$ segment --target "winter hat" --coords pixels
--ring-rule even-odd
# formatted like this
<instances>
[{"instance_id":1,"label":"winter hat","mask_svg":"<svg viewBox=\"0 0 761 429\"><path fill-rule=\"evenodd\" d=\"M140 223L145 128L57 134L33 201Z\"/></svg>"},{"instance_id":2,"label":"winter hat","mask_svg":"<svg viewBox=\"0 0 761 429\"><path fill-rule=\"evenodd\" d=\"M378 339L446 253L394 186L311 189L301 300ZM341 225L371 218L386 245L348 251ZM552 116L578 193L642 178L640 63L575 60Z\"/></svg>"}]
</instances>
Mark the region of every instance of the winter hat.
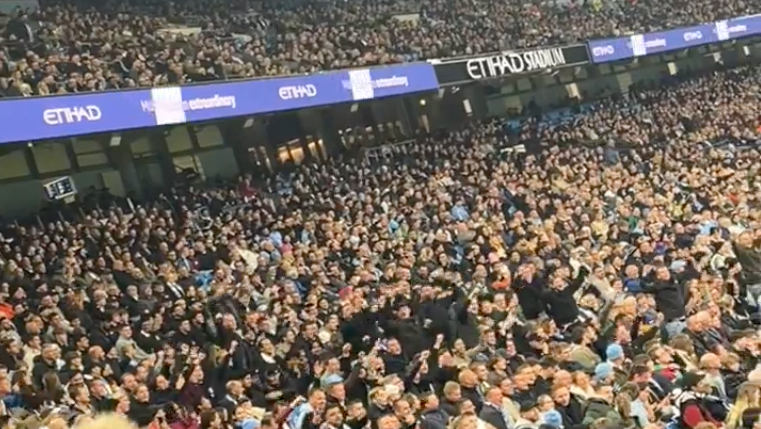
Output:
<instances>
[{"instance_id":1,"label":"winter hat","mask_svg":"<svg viewBox=\"0 0 761 429\"><path fill-rule=\"evenodd\" d=\"M604 362L599 364L595 367L594 374L594 380L598 381L603 380L609 377L613 372L613 367L609 362Z\"/></svg>"},{"instance_id":2,"label":"winter hat","mask_svg":"<svg viewBox=\"0 0 761 429\"><path fill-rule=\"evenodd\" d=\"M559 411L553 409L542 414L542 423L549 425L555 428L561 428L563 424L562 417Z\"/></svg>"},{"instance_id":3,"label":"winter hat","mask_svg":"<svg viewBox=\"0 0 761 429\"><path fill-rule=\"evenodd\" d=\"M624 358L624 349L618 344L614 343L607 346L606 351L606 360L609 362Z\"/></svg>"}]
</instances>

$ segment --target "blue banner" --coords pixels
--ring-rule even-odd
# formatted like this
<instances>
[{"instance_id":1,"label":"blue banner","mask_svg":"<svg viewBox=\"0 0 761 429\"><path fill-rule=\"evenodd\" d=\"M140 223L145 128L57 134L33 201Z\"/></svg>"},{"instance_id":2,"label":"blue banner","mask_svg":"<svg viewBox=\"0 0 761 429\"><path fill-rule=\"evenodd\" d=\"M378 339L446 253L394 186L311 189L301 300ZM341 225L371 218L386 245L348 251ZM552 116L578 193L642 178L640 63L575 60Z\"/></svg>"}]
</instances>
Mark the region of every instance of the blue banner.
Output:
<instances>
[{"instance_id":1,"label":"blue banner","mask_svg":"<svg viewBox=\"0 0 761 429\"><path fill-rule=\"evenodd\" d=\"M643 34L638 34L627 37L589 41L588 46L591 58L594 63L600 63L620 60L677 50L749 36L761 34L761 15L753 15L689 27Z\"/></svg>"},{"instance_id":2,"label":"blue banner","mask_svg":"<svg viewBox=\"0 0 761 429\"><path fill-rule=\"evenodd\" d=\"M23 142L173 124L220 119L237 116L251 115L387 97L439 89L433 66L426 62L373 68L345 70L304 76L242 81L221 82L212 84L122 91L13 99L0 102L0 117L6 118L13 125L4 127L0 134L0 143Z\"/></svg>"}]
</instances>

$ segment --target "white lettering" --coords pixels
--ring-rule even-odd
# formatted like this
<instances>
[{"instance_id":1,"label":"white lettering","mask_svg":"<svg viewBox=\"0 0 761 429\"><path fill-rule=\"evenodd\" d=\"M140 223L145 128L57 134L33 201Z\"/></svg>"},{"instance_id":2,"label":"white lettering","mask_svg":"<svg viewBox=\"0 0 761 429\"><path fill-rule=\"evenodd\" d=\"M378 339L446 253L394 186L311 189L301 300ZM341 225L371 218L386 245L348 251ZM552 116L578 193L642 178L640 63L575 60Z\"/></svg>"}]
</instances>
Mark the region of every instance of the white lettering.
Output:
<instances>
[{"instance_id":1,"label":"white lettering","mask_svg":"<svg viewBox=\"0 0 761 429\"><path fill-rule=\"evenodd\" d=\"M684 33L683 37L685 41L690 41L701 40L702 38L702 33L699 31L695 31L691 32L688 32Z\"/></svg>"},{"instance_id":2,"label":"white lettering","mask_svg":"<svg viewBox=\"0 0 761 429\"><path fill-rule=\"evenodd\" d=\"M408 77L404 76L399 77L395 76L389 78L381 79L377 79L373 81L373 87L377 89L382 88L397 87L401 87L401 86L405 87L409 86L409 82Z\"/></svg>"},{"instance_id":3,"label":"white lettering","mask_svg":"<svg viewBox=\"0 0 761 429\"><path fill-rule=\"evenodd\" d=\"M661 38L659 39L654 39L649 41L645 41L644 43L645 47L649 48L658 47L665 47L667 44L665 39Z\"/></svg>"},{"instance_id":4,"label":"white lettering","mask_svg":"<svg viewBox=\"0 0 761 429\"><path fill-rule=\"evenodd\" d=\"M317 96L317 90L315 86L310 84L305 85L288 86L279 88L279 97L284 100L296 99L305 98L311 98Z\"/></svg>"},{"instance_id":5,"label":"white lettering","mask_svg":"<svg viewBox=\"0 0 761 429\"><path fill-rule=\"evenodd\" d=\"M213 97L207 98L199 98L182 101L182 107L184 111L201 110L219 108L230 108L235 109L237 104L235 96L221 96L216 93ZM155 102L152 100L141 100L141 107L144 112L153 113L156 109Z\"/></svg>"},{"instance_id":6,"label":"white lettering","mask_svg":"<svg viewBox=\"0 0 761 429\"><path fill-rule=\"evenodd\" d=\"M393 76L388 78L375 79L367 82L374 89L388 88L395 87L409 87L409 78L405 76ZM352 85L351 81L347 80L342 80L342 86L348 90L352 90Z\"/></svg>"},{"instance_id":7,"label":"white lettering","mask_svg":"<svg viewBox=\"0 0 761 429\"><path fill-rule=\"evenodd\" d=\"M216 108L229 107L235 110L236 104L236 100L234 96L224 96L214 95L214 97L208 98L198 98L190 100L183 100L183 108L185 111L192 110L199 110Z\"/></svg>"},{"instance_id":8,"label":"white lettering","mask_svg":"<svg viewBox=\"0 0 761 429\"><path fill-rule=\"evenodd\" d=\"M611 45L607 45L605 46L598 46L593 48L592 50L593 56L600 57L598 56L613 55L615 52L615 48Z\"/></svg>"},{"instance_id":9,"label":"white lettering","mask_svg":"<svg viewBox=\"0 0 761 429\"><path fill-rule=\"evenodd\" d=\"M43 119L46 124L51 125L72 124L82 122L91 122L100 120L102 116L102 113L99 107L94 105L87 106L82 106L52 109L48 109L43 112Z\"/></svg>"},{"instance_id":10,"label":"white lettering","mask_svg":"<svg viewBox=\"0 0 761 429\"><path fill-rule=\"evenodd\" d=\"M469 76L473 79L479 79L499 77L511 74L519 74L537 70L551 68L567 64L562 48L553 48L517 53L508 53L501 55L494 56L469 60L466 64L466 69Z\"/></svg>"}]
</instances>

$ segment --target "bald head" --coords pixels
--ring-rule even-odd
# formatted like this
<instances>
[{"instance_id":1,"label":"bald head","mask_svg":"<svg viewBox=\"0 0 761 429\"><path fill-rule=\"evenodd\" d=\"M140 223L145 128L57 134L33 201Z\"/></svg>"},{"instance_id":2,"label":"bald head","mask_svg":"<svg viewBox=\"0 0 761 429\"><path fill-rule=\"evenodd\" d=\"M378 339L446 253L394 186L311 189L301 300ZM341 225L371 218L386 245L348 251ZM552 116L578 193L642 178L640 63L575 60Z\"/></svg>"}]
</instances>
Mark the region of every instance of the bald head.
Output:
<instances>
[{"instance_id":1,"label":"bald head","mask_svg":"<svg viewBox=\"0 0 761 429\"><path fill-rule=\"evenodd\" d=\"M708 353L703 355L700 359L699 364L700 369L704 371L718 371L721 367L721 362L720 357L713 353Z\"/></svg>"},{"instance_id":2,"label":"bald head","mask_svg":"<svg viewBox=\"0 0 761 429\"><path fill-rule=\"evenodd\" d=\"M459 384L466 387L475 387L478 382L478 379L476 373L469 369L465 369L459 373L458 380Z\"/></svg>"}]
</instances>

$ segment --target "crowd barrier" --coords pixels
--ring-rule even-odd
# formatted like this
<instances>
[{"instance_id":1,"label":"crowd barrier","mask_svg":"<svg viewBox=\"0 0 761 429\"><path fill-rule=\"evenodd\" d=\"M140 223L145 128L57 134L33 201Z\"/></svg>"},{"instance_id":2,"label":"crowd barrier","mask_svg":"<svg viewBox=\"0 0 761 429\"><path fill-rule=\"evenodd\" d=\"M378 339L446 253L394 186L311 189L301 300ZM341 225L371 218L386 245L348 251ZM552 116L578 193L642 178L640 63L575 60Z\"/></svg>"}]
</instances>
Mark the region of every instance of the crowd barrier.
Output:
<instances>
[{"instance_id":1,"label":"crowd barrier","mask_svg":"<svg viewBox=\"0 0 761 429\"><path fill-rule=\"evenodd\" d=\"M35 141L166 125L180 124L346 103L434 90L443 86L593 63L602 63L661 53L761 34L761 15L752 15L689 27L609 39L593 40L584 44L504 52L465 58L432 60L425 62L326 72L308 75L221 82L169 87L11 99L0 102L0 117L9 119L11 126L4 126L0 136L0 143Z\"/></svg>"}]
</instances>

